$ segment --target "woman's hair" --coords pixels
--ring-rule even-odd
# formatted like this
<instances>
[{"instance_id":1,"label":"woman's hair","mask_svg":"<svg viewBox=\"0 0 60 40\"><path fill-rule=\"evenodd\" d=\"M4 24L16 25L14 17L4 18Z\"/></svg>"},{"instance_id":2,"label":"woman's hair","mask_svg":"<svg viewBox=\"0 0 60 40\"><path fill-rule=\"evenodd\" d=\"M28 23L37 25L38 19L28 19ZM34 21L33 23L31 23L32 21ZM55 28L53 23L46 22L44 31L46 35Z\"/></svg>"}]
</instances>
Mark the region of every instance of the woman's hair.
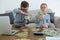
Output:
<instances>
[{"instance_id":1,"label":"woman's hair","mask_svg":"<svg viewBox=\"0 0 60 40\"><path fill-rule=\"evenodd\" d=\"M42 7L42 5L46 5L47 7L47 4L46 3L42 3L40 7Z\"/></svg>"}]
</instances>

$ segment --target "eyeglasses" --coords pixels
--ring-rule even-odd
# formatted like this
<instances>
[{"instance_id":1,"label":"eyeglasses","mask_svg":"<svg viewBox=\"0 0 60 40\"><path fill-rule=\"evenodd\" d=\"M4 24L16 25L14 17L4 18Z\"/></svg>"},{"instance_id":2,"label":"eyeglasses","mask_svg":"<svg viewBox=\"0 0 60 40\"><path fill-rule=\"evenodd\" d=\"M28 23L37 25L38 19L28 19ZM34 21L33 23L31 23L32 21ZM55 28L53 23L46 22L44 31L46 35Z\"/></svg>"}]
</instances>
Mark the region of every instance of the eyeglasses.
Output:
<instances>
[{"instance_id":1,"label":"eyeglasses","mask_svg":"<svg viewBox=\"0 0 60 40\"><path fill-rule=\"evenodd\" d=\"M23 10L28 10L28 8L20 8Z\"/></svg>"},{"instance_id":2,"label":"eyeglasses","mask_svg":"<svg viewBox=\"0 0 60 40\"><path fill-rule=\"evenodd\" d=\"M45 7L40 7L43 8L47 8Z\"/></svg>"}]
</instances>

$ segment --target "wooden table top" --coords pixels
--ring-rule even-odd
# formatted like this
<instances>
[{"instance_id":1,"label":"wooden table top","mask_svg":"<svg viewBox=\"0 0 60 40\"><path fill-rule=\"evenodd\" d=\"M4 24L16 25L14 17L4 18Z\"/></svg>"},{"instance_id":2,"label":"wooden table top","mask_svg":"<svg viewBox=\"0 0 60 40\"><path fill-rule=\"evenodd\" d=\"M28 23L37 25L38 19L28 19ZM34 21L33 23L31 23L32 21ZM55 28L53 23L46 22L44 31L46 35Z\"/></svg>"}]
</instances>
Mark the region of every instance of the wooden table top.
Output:
<instances>
[{"instance_id":1,"label":"wooden table top","mask_svg":"<svg viewBox=\"0 0 60 40\"><path fill-rule=\"evenodd\" d=\"M10 40L21 39L14 36L0 36L0 40ZM34 36L29 37L29 39L34 40L38 40L40 38L44 38L46 36L42 35L38 35L40 36L36 35Z\"/></svg>"},{"instance_id":2,"label":"wooden table top","mask_svg":"<svg viewBox=\"0 0 60 40\"><path fill-rule=\"evenodd\" d=\"M31 40L38 40L40 38L45 38L47 36L43 35L34 35L32 31L31 30L28 38ZM19 39L21 38L14 36L16 35L12 36L0 35L0 40L12 40Z\"/></svg>"}]
</instances>

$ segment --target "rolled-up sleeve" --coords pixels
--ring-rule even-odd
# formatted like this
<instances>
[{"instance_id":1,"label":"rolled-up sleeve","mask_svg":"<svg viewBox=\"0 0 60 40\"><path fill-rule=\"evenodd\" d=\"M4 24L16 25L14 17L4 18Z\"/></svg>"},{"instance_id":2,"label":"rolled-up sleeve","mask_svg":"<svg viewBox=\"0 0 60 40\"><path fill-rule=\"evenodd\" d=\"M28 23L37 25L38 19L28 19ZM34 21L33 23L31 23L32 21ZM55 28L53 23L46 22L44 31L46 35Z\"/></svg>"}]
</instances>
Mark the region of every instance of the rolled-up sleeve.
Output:
<instances>
[{"instance_id":1,"label":"rolled-up sleeve","mask_svg":"<svg viewBox=\"0 0 60 40\"><path fill-rule=\"evenodd\" d=\"M47 16L49 16L48 21L49 25L51 23L50 20L50 15Z\"/></svg>"},{"instance_id":2,"label":"rolled-up sleeve","mask_svg":"<svg viewBox=\"0 0 60 40\"><path fill-rule=\"evenodd\" d=\"M18 9L14 9L12 13L13 13L13 16L15 20L16 13L20 10Z\"/></svg>"},{"instance_id":3,"label":"rolled-up sleeve","mask_svg":"<svg viewBox=\"0 0 60 40\"><path fill-rule=\"evenodd\" d=\"M17 13L14 21L14 24L17 25L21 26L25 25L25 20L24 16L20 13L18 13L18 15Z\"/></svg>"},{"instance_id":4,"label":"rolled-up sleeve","mask_svg":"<svg viewBox=\"0 0 60 40\"><path fill-rule=\"evenodd\" d=\"M49 25L51 23L50 20L50 15L46 14L48 15L45 15L44 22L44 24Z\"/></svg>"}]
</instances>

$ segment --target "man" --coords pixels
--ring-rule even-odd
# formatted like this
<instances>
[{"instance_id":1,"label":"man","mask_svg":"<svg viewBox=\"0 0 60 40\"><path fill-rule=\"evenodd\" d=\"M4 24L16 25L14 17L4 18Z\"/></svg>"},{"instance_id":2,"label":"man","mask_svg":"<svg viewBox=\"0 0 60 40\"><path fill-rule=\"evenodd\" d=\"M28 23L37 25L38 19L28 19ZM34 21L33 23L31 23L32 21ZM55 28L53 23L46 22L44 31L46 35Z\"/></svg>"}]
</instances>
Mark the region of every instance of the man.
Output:
<instances>
[{"instance_id":1,"label":"man","mask_svg":"<svg viewBox=\"0 0 60 40\"><path fill-rule=\"evenodd\" d=\"M36 17L36 21L35 21L38 27L43 28L49 28L50 27L55 28L54 23L53 25L50 21L50 16L47 12L47 4L46 3L42 3L40 7L41 9L41 10Z\"/></svg>"},{"instance_id":2,"label":"man","mask_svg":"<svg viewBox=\"0 0 60 40\"><path fill-rule=\"evenodd\" d=\"M25 16L29 16L27 14L28 6L29 8L29 3L25 1L22 1L20 7L22 8L15 9L13 10L14 20L14 25L20 29L21 31L22 29L25 25L26 22L25 17Z\"/></svg>"}]
</instances>

